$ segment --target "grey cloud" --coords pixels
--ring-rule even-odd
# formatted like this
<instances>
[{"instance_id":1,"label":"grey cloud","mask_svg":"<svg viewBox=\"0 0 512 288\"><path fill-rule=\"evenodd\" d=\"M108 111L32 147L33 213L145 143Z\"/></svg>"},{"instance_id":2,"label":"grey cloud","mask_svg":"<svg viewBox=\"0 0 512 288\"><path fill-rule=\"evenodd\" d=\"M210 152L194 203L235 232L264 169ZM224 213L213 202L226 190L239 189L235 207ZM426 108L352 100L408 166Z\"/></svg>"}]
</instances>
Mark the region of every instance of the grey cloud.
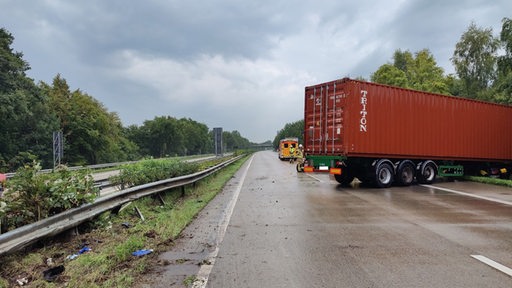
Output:
<instances>
[{"instance_id":1,"label":"grey cloud","mask_svg":"<svg viewBox=\"0 0 512 288\"><path fill-rule=\"evenodd\" d=\"M237 130L253 141L265 141L274 137L276 131L285 124L302 118L303 87L341 77L368 77L381 65L389 61L396 49L416 51L427 47L447 73L452 71L450 58L456 43L471 21L482 27L493 27L496 35L500 31L502 18L512 11L512 2L505 0L492 1L470 0L463 1L419 0L378 1L374 0L348 1L325 0L315 1L268 0L258 1L220 0L214 1L150 0L146 1L102 0L80 1L58 0L28 0L20 1L0 0L0 23L14 35L14 49L23 52L32 69L28 74L36 80L50 81L59 72L73 89L81 89L99 100L111 111L118 112L124 124L139 124L160 115L191 118L213 127L220 126L228 130ZM216 105L227 101L236 102L236 105ZM205 107L197 107L198 103L211 103Z\"/></svg>"},{"instance_id":2,"label":"grey cloud","mask_svg":"<svg viewBox=\"0 0 512 288\"><path fill-rule=\"evenodd\" d=\"M51 17L50 21L56 26L67 30L68 37L76 40L76 47L86 58L91 59L105 55L104 51L113 51L130 48L147 54L167 55L174 58L190 59L200 54L222 55L228 57L258 58L273 46L272 37L286 32L288 28L282 23L282 19L274 16L273 10L257 2L228 1L221 3L217 1L178 1L164 1L140 2L110 1L88 1L87 4L76 4L77 9L72 13L58 17ZM51 14L56 11L46 11Z\"/></svg>"}]
</instances>

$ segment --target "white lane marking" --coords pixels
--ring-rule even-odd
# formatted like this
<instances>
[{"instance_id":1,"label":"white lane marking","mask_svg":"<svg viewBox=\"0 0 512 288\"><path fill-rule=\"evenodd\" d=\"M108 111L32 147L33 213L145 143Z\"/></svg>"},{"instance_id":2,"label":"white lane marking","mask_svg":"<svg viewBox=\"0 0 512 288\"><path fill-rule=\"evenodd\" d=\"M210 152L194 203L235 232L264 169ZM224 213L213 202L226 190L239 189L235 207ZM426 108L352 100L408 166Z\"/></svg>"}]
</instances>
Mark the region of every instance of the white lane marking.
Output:
<instances>
[{"instance_id":1,"label":"white lane marking","mask_svg":"<svg viewBox=\"0 0 512 288\"><path fill-rule=\"evenodd\" d=\"M204 265L201 265L201 267L192 286L194 288L205 288L210 274L213 268L217 256L219 251L219 246L222 241L224 237L233 212L248 171L254 157L254 154L249 161L249 162L242 174L241 179L236 189L232 198L229 203L223 216L219 223L219 227L216 239L215 240L215 247L214 251L209 254L208 259L209 262Z\"/></svg>"},{"instance_id":2,"label":"white lane marking","mask_svg":"<svg viewBox=\"0 0 512 288\"><path fill-rule=\"evenodd\" d=\"M480 255L469 255L472 257L486 264L491 267L496 269L510 276L512 276L512 269L499 263L492 260L484 256Z\"/></svg>"},{"instance_id":3,"label":"white lane marking","mask_svg":"<svg viewBox=\"0 0 512 288\"><path fill-rule=\"evenodd\" d=\"M308 173L306 173L304 174L320 182L324 182L324 181Z\"/></svg>"},{"instance_id":4,"label":"white lane marking","mask_svg":"<svg viewBox=\"0 0 512 288\"><path fill-rule=\"evenodd\" d=\"M434 189L442 190L444 191L453 193L466 196L480 199L494 202L506 205L512 206L512 202L506 201L488 197L476 195L469 193L459 191L446 188L438 187L430 185L419 185L421 186Z\"/></svg>"}]
</instances>

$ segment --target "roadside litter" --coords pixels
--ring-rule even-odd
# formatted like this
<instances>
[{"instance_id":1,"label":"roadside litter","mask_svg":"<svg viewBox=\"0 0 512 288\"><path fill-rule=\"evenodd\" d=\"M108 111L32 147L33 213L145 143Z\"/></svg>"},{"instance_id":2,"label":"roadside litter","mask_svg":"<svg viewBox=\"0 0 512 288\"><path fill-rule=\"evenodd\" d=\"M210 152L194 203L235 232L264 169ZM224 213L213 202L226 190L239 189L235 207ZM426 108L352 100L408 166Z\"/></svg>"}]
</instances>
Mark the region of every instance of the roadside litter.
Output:
<instances>
[{"instance_id":1,"label":"roadside litter","mask_svg":"<svg viewBox=\"0 0 512 288\"><path fill-rule=\"evenodd\" d=\"M86 246L84 247L79 250L77 254L73 254L66 257L66 259L71 260L73 260L80 256L82 254L90 251L92 250L88 247Z\"/></svg>"},{"instance_id":2,"label":"roadside litter","mask_svg":"<svg viewBox=\"0 0 512 288\"><path fill-rule=\"evenodd\" d=\"M64 272L65 269L63 265L60 265L43 271L43 278L49 282L53 282L58 276L59 275Z\"/></svg>"},{"instance_id":3,"label":"roadside litter","mask_svg":"<svg viewBox=\"0 0 512 288\"><path fill-rule=\"evenodd\" d=\"M25 277L23 278L17 279L16 281L19 286L24 286L24 285L29 283L28 279Z\"/></svg>"},{"instance_id":4,"label":"roadside litter","mask_svg":"<svg viewBox=\"0 0 512 288\"><path fill-rule=\"evenodd\" d=\"M138 257L146 255L151 253L155 250L151 249L141 249L143 250L138 250L132 253L133 256L138 256Z\"/></svg>"}]
</instances>

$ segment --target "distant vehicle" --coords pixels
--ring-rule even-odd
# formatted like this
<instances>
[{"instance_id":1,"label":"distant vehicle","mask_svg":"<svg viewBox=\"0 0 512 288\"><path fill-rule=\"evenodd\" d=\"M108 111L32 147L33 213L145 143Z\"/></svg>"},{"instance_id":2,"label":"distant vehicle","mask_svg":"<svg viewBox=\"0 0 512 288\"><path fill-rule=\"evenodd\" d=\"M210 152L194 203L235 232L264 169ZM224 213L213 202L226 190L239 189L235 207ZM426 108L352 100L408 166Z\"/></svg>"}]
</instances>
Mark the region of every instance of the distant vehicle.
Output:
<instances>
[{"instance_id":1,"label":"distant vehicle","mask_svg":"<svg viewBox=\"0 0 512 288\"><path fill-rule=\"evenodd\" d=\"M290 149L294 148L294 150L298 149L298 138L293 137L289 137L289 138L280 139L278 155L279 159L284 160L286 160L295 159L295 155L292 155Z\"/></svg>"},{"instance_id":2,"label":"distant vehicle","mask_svg":"<svg viewBox=\"0 0 512 288\"><path fill-rule=\"evenodd\" d=\"M305 157L304 172L329 171L340 184L349 184L356 177L363 182L371 183L378 187L389 187L394 183L404 186L411 185L415 180L419 183L432 183L437 176L462 176L466 174L485 174L492 175L498 173L502 176L509 178L512 164L512 108L508 106L462 98L418 91L345 78L305 88L304 151Z\"/></svg>"}]
</instances>

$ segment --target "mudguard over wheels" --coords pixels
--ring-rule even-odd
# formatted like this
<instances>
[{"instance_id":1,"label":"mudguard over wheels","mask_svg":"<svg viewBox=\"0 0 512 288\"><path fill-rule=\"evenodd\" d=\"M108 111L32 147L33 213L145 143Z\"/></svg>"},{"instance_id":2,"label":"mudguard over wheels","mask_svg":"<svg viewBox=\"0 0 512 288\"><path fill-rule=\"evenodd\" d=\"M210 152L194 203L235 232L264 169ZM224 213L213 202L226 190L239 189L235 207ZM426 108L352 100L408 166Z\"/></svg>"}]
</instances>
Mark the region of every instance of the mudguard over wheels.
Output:
<instances>
[{"instance_id":1,"label":"mudguard over wheels","mask_svg":"<svg viewBox=\"0 0 512 288\"><path fill-rule=\"evenodd\" d=\"M423 184L432 184L434 181L436 177L438 169L436 164L432 161L428 160L420 164L417 171L417 175L416 177L418 181L418 183Z\"/></svg>"},{"instance_id":2,"label":"mudguard over wheels","mask_svg":"<svg viewBox=\"0 0 512 288\"><path fill-rule=\"evenodd\" d=\"M403 186L410 186L414 180L416 170L415 165L412 161L408 160L403 160L405 161L400 162L397 169L396 174L395 180L398 185Z\"/></svg>"},{"instance_id":3,"label":"mudguard over wheels","mask_svg":"<svg viewBox=\"0 0 512 288\"><path fill-rule=\"evenodd\" d=\"M395 175L394 170L392 163L388 160L384 159L382 159L375 164L375 168L374 181L375 185L380 188L387 188L391 186L393 182L394 176Z\"/></svg>"}]
</instances>

